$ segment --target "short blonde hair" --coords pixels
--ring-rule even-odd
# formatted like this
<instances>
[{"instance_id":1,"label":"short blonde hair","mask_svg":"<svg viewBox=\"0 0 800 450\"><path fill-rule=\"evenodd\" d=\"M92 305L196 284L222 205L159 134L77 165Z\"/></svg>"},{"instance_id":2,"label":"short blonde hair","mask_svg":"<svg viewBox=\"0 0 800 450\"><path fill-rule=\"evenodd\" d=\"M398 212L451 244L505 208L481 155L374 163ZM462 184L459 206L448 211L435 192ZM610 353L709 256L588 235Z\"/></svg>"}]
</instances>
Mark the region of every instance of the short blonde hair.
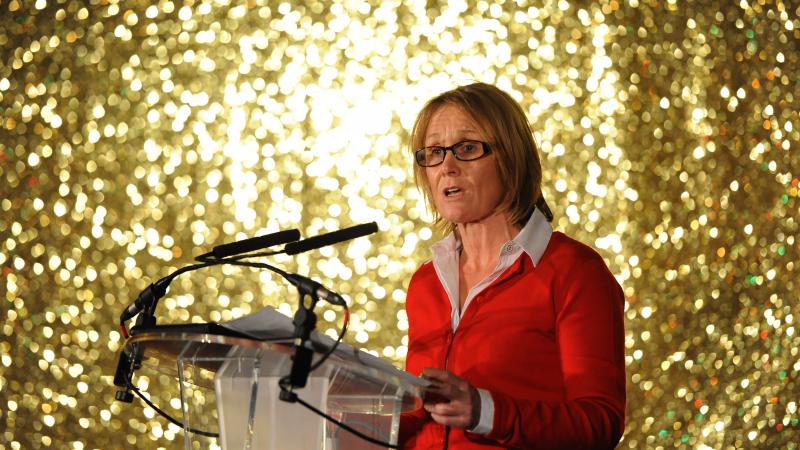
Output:
<instances>
[{"instance_id":1,"label":"short blonde hair","mask_svg":"<svg viewBox=\"0 0 800 450\"><path fill-rule=\"evenodd\" d=\"M442 93L428 101L417 116L410 138L412 152L424 147L427 130L434 114L444 105L453 105L462 109L478 125L489 140L489 146L495 157L498 175L507 188L500 206L510 214L510 222L521 227L526 223L538 202L544 204L541 194L542 169L538 149L534 139L531 127L521 106L509 95L495 86L478 82ZM455 224L446 222L441 216L434 203L430 186L424 168L414 163L414 176L417 187L421 190L434 215L435 224L442 226L449 231L455 231Z\"/></svg>"}]
</instances>

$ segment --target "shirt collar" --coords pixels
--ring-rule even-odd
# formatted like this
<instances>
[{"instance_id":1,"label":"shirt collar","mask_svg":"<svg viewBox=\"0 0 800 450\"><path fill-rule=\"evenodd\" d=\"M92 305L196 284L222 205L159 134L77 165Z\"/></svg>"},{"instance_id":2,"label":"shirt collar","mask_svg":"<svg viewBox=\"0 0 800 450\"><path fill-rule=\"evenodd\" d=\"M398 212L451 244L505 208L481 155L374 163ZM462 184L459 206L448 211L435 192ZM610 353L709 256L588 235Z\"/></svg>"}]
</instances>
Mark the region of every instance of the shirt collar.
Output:
<instances>
[{"instance_id":1,"label":"shirt collar","mask_svg":"<svg viewBox=\"0 0 800 450\"><path fill-rule=\"evenodd\" d=\"M546 249L553 232L552 226L541 211L536 207L527 222L516 236L502 247L501 252L513 252L520 248L529 255L535 267L538 265ZM461 243L454 233L451 233L440 241L436 243L431 247L434 259L444 258L458 253L461 248Z\"/></svg>"}]
</instances>

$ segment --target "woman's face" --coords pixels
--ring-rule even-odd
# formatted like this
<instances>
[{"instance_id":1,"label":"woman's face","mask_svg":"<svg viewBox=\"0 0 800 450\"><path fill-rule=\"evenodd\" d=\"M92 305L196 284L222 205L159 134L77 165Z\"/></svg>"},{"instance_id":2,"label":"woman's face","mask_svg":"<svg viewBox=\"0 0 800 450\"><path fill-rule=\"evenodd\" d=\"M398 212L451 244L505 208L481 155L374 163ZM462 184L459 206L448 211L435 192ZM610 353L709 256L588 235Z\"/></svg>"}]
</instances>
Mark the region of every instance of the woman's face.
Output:
<instances>
[{"instance_id":1,"label":"woman's face","mask_svg":"<svg viewBox=\"0 0 800 450\"><path fill-rule=\"evenodd\" d=\"M442 164L424 169L431 189L433 201L442 218L452 223L467 224L479 222L497 212L503 199L504 189L497 171L495 154L491 153L480 159L469 161L459 161L448 151ZM446 104L438 109L432 116L425 138L425 146L440 146L447 147L464 140L474 140L488 142L488 138L471 118L460 108L454 105Z\"/></svg>"}]
</instances>

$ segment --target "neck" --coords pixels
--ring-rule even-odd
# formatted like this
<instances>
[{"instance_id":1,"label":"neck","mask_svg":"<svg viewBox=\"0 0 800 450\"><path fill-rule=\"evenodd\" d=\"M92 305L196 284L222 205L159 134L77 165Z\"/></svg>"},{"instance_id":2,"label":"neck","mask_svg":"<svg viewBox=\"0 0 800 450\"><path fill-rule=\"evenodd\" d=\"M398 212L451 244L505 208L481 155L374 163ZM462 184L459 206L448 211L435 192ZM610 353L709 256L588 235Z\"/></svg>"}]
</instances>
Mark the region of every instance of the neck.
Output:
<instances>
[{"instance_id":1,"label":"neck","mask_svg":"<svg viewBox=\"0 0 800 450\"><path fill-rule=\"evenodd\" d=\"M507 214L499 212L487 217L478 222L472 223L457 224L457 230L462 246L460 261L464 264L473 267L493 267L497 264L501 248L506 242L514 238L522 228L509 222Z\"/></svg>"}]
</instances>

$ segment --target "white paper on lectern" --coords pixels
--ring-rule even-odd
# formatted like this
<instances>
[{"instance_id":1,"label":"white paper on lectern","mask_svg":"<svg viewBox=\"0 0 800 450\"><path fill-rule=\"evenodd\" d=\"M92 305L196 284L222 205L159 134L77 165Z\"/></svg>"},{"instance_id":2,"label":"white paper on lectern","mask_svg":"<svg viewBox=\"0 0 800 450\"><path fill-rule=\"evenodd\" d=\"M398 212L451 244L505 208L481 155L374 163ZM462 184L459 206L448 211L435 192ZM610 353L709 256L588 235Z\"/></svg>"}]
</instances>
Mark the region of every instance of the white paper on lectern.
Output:
<instances>
[{"instance_id":1,"label":"white paper on lectern","mask_svg":"<svg viewBox=\"0 0 800 450\"><path fill-rule=\"evenodd\" d=\"M219 325L237 332L245 334L259 340L271 340L283 338L291 338L294 330L292 319L273 308L268 306L257 312ZM430 382L399 369L385 360L341 342L338 346L334 354L345 360L354 361L399 377L405 381L421 388L428 386ZM328 336L315 331L312 335L312 342L320 344L329 349L336 341Z\"/></svg>"}]
</instances>

